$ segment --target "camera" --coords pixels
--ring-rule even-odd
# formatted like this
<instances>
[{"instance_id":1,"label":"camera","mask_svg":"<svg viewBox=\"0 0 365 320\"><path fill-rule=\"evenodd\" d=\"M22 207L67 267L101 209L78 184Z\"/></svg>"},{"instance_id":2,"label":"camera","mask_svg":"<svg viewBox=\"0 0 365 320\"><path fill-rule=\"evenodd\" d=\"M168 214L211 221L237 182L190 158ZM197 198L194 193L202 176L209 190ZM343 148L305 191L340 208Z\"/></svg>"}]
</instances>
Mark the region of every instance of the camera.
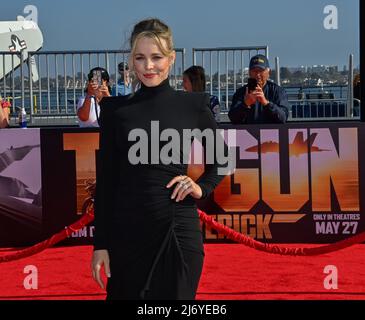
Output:
<instances>
[{"instance_id":1,"label":"camera","mask_svg":"<svg viewBox=\"0 0 365 320\"><path fill-rule=\"evenodd\" d=\"M92 78L93 82L98 84L98 87L101 87L102 83L102 79L101 70L93 70L93 76Z\"/></svg>"},{"instance_id":2,"label":"camera","mask_svg":"<svg viewBox=\"0 0 365 320\"><path fill-rule=\"evenodd\" d=\"M248 90L249 92L254 91L256 88L258 84L257 80L254 78L248 78L248 84L247 82Z\"/></svg>"}]
</instances>

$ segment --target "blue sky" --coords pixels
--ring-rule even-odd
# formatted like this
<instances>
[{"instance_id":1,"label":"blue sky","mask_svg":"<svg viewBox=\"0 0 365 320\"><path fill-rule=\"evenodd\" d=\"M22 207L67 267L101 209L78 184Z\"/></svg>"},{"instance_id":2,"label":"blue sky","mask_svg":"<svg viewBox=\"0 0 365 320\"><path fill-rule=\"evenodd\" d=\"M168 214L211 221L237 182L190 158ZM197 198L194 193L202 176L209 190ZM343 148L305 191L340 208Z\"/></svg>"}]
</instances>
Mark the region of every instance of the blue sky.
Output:
<instances>
[{"instance_id":1,"label":"blue sky","mask_svg":"<svg viewBox=\"0 0 365 320\"><path fill-rule=\"evenodd\" d=\"M134 24L144 18L154 16L161 18L172 28L176 47L184 47L189 53L193 47L211 47L268 45L271 63L275 55L279 57L282 66L293 66L319 64L342 66L348 63L348 57L350 53L354 54L355 66L359 65L359 13L358 0L241 0L186 0L182 1L168 0L91 0L87 1L73 0L54 1L44 0L36 0L28 1L15 0L1 2L0 20L15 20L18 15L28 16L22 11L26 5L35 5L38 10L38 22L44 37L44 50L127 49L127 39ZM322 24L326 16L323 12L324 6L332 4L338 8L338 30L326 30Z\"/></svg>"}]
</instances>

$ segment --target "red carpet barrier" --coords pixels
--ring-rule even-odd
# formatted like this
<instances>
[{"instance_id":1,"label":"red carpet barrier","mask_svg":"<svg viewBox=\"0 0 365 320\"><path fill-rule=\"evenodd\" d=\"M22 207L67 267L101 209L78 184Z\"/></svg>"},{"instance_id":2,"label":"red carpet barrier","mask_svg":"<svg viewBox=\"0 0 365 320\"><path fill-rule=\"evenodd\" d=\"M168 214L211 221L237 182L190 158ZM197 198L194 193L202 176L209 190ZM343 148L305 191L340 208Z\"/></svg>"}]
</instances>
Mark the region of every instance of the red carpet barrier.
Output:
<instances>
[{"instance_id":1,"label":"red carpet barrier","mask_svg":"<svg viewBox=\"0 0 365 320\"><path fill-rule=\"evenodd\" d=\"M36 254L54 245L70 236L74 232L82 228L86 225L93 221L94 218L93 211L87 211L78 221L62 230L51 237L37 244L32 246L15 252L7 255L0 256L0 263L17 260L31 256Z\"/></svg>"},{"instance_id":2,"label":"red carpet barrier","mask_svg":"<svg viewBox=\"0 0 365 320\"><path fill-rule=\"evenodd\" d=\"M361 243L365 241L365 232L359 234L344 240L328 245L312 248L294 248L282 247L275 245L262 243L236 231L214 220L212 216L207 215L204 211L198 210L199 216L202 221L207 226L214 229L225 236L232 241L243 244L254 249L273 254L300 256L309 256L318 255L340 250L358 243ZM73 233L93 221L94 217L93 204L92 200L84 205L84 215L76 222L48 239L28 248L6 255L0 256L0 263L17 260L34 255L48 248L65 239Z\"/></svg>"},{"instance_id":3,"label":"red carpet barrier","mask_svg":"<svg viewBox=\"0 0 365 320\"><path fill-rule=\"evenodd\" d=\"M198 209L200 219L208 226L213 229L224 235L229 239L235 242L240 243L252 248L269 253L276 254L298 256L311 256L318 255L340 250L355 244L361 243L365 241L365 231L359 234L354 236L337 242L332 244L317 247L309 248L291 248L274 245L260 242L251 238L246 235L240 233L214 220L213 217L208 215L204 212Z\"/></svg>"}]
</instances>

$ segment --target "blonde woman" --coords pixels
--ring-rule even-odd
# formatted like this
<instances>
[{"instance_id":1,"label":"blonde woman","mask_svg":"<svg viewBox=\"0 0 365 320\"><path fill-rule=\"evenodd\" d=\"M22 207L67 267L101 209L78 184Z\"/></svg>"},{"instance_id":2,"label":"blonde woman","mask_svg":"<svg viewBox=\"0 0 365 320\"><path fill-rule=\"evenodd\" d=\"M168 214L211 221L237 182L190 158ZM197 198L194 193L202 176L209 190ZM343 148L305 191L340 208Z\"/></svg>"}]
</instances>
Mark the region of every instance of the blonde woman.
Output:
<instances>
[{"instance_id":1,"label":"blonde woman","mask_svg":"<svg viewBox=\"0 0 365 320\"><path fill-rule=\"evenodd\" d=\"M92 266L93 277L102 288L104 288L101 272L102 267L108 278L107 287L107 299L195 299L203 264L204 251L199 219L195 200L207 197L223 177L217 174L217 163L209 164L205 173L196 182L187 175L187 165L183 163L181 157L170 164L163 163L162 159L156 159L156 153L150 155L157 145L159 157L167 141L154 141L154 129L160 133L166 129L173 128L183 138L183 129L216 129L216 123L209 108L209 96L203 93L176 92L169 84L169 71L175 60L171 30L167 25L158 19L147 19L136 24L130 38L131 52L129 65L140 82L140 88L135 94L121 97L106 97L101 100L101 116L100 147L97 174L97 181L95 205L95 233ZM134 129L145 132L148 139L148 162L131 163L130 153L137 141L130 137ZM183 154L181 143L178 151Z\"/></svg>"}]
</instances>

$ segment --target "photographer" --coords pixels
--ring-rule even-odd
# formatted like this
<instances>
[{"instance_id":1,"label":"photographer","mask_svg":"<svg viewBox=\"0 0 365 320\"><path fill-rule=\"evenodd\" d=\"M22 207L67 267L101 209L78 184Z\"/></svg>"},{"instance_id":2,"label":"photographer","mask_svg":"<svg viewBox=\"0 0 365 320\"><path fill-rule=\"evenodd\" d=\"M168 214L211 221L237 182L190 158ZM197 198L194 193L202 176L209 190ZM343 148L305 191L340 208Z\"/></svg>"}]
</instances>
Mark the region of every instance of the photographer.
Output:
<instances>
[{"instance_id":1,"label":"photographer","mask_svg":"<svg viewBox=\"0 0 365 320\"><path fill-rule=\"evenodd\" d=\"M287 119L288 115L289 106L286 93L284 89L271 81L269 81L270 72L269 63L266 56L259 54L251 58L249 68L249 75L248 84L237 90L234 95L228 116L233 124L273 123L285 123Z\"/></svg>"},{"instance_id":2,"label":"photographer","mask_svg":"<svg viewBox=\"0 0 365 320\"><path fill-rule=\"evenodd\" d=\"M110 96L111 89L109 85L109 76L108 72L103 68L97 67L89 71L88 77L88 85L86 91L87 95L82 97L78 100L77 109L77 115L79 119L79 127L99 127L98 121L100 110L99 102L103 96Z\"/></svg>"}]
</instances>

